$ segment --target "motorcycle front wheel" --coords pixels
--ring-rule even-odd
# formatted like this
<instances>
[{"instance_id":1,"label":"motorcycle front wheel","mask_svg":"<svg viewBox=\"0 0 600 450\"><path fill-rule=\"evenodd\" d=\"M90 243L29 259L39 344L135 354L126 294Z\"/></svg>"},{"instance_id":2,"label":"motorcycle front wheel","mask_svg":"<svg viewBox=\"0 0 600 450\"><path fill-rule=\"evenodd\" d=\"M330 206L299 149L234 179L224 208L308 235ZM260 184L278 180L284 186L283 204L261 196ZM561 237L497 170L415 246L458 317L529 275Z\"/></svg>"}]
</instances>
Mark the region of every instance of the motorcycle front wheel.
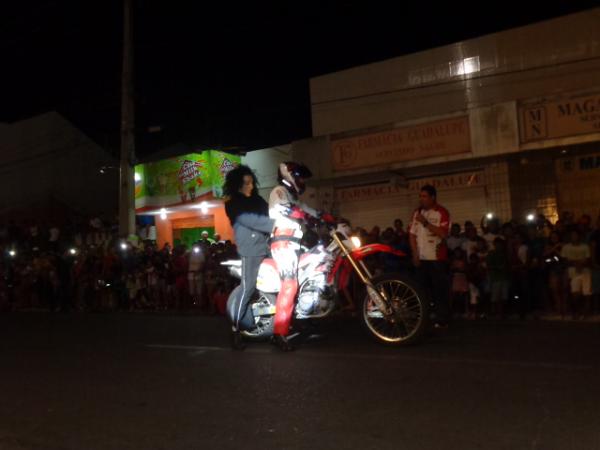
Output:
<instances>
[{"instance_id":1,"label":"motorcycle front wheel","mask_svg":"<svg viewBox=\"0 0 600 450\"><path fill-rule=\"evenodd\" d=\"M373 286L384 298L391 309L391 313L387 316L381 311L367 293L363 301L361 311L362 320L370 335L379 342L387 345L400 346L415 344L421 340L428 326L429 310L429 300L423 288L419 285L408 275L395 273L382 275L372 279Z\"/></svg>"}]
</instances>

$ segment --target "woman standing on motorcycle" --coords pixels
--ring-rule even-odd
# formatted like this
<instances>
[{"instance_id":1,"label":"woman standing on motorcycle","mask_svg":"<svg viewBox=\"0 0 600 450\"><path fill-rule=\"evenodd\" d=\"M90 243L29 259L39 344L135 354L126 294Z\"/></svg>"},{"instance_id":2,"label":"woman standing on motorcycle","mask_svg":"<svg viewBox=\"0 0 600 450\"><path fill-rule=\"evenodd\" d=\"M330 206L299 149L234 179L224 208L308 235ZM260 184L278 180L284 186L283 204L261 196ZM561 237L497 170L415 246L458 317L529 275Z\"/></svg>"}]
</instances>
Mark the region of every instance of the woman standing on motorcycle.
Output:
<instances>
[{"instance_id":1,"label":"woman standing on motorcycle","mask_svg":"<svg viewBox=\"0 0 600 450\"><path fill-rule=\"evenodd\" d=\"M223 188L224 194L228 199L225 205L226 213L234 230L237 247L242 263L241 286L233 291L227 305L227 313L232 325L232 348L236 350L243 350L245 347L239 331L254 328L254 319L251 311L248 306L256 287L256 281L260 264L266 255L268 248L268 238L273 229L274 221L269 216L269 207L267 203L258 193L256 176L249 167L242 165L228 172Z\"/></svg>"}]
</instances>

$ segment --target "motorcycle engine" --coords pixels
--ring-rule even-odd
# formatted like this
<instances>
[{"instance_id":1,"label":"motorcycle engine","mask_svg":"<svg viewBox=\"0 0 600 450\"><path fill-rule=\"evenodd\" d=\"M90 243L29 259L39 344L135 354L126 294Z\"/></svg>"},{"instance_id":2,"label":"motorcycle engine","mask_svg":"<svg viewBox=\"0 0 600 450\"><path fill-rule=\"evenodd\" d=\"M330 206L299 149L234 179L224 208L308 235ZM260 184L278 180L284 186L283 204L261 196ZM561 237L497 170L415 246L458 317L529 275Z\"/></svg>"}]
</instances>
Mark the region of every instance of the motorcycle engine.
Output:
<instances>
[{"instance_id":1,"label":"motorcycle engine","mask_svg":"<svg viewBox=\"0 0 600 450\"><path fill-rule=\"evenodd\" d=\"M296 308L296 317L299 319L307 318L317 316L327 310L331 301L331 295L327 295L328 288L321 283L313 281L308 281L303 287L298 297L298 300Z\"/></svg>"}]
</instances>

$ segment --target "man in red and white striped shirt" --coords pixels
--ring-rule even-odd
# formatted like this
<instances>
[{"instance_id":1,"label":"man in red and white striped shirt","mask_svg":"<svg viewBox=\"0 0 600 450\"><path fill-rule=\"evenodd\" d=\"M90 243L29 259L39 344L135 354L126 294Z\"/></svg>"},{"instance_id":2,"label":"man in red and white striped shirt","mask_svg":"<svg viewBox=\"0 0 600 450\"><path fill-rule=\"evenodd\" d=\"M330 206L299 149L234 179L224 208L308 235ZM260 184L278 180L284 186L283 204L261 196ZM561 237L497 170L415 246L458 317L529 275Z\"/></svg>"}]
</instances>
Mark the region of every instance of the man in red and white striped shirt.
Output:
<instances>
[{"instance_id":1,"label":"man in red and white striped shirt","mask_svg":"<svg viewBox=\"0 0 600 450\"><path fill-rule=\"evenodd\" d=\"M410 240L413 262L417 272L417 276L421 284L430 290L435 308L435 321L438 326L446 326L449 316L449 295L448 254L446 239L449 233L450 219L448 211L442 206L437 203L437 193L435 187L426 185L421 188L419 196L420 207L414 211L410 227Z\"/></svg>"}]
</instances>

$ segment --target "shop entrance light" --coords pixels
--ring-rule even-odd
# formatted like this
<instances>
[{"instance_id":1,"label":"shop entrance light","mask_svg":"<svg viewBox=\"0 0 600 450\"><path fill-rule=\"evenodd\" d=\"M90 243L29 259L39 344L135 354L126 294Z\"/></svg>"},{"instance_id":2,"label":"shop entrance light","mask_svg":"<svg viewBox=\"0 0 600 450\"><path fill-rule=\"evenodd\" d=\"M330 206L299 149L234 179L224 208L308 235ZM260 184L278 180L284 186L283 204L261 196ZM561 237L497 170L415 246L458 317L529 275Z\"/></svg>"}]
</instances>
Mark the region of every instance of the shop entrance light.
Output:
<instances>
[{"instance_id":1,"label":"shop entrance light","mask_svg":"<svg viewBox=\"0 0 600 450\"><path fill-rule=\"evenodd\" d=\"M201 203L193 205L192 208L197 209L199 209L203 215L204 215L208 214L209 210L210 207L208 203L204 201L201 202Z\"/></svg>"}]
</instances>

